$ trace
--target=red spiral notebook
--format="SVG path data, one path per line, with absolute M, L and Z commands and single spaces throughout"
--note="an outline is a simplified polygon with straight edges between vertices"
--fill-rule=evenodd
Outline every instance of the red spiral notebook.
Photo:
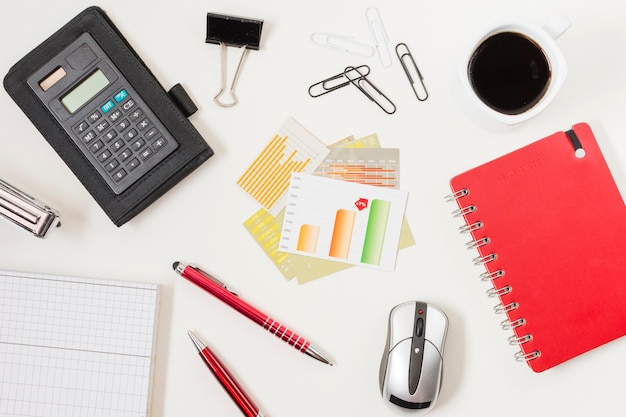
M 582 122 L 566 132 L 558 132 L 452 178 L 450 185 L 459 209 L 453 213 L 466 221 L 460 230 L 472 236 L 467 246 L 480 254 L 473 260 L 487 269 L 480 277 L 494 285 L 487 294 L 500 302 L 494 309 L 506 316 L 501 326 L 514 332 L 508 341 L 521 347 L 515 358 L 527 362 L 534 372 L 541 372 L 626 334 L 626 207 L 591 129 Z

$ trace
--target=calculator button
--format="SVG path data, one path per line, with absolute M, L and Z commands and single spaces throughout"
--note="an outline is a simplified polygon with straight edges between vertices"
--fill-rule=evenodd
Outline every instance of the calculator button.
M 148 131 L 148 132 L 144 134 L 145 138 L 149 141 L 153 140 L 159 133 L 159 131 L 155 128 L 153 128 Z
M 130 145 L 132 149 L 136 151 L 138 150 L 145 145 L 145 141 L 141 138 L 137 140 Z
M 141 132 L 142 131 L 144 130 L 151 125 L 151 122 L 146 118 L 145 118 L 137 124 L 137 126 Z
M 116 125 L 116 129 L 121 132 L 128 128 L 131 124 L 130 123 L 127 119 L 125 119 Z
M 132 171 L 140 165 L 140 163 L 138 159 L 137 158 L 133 158 L 126 166 L 129 170 L 130 171 Z
M 144 149 L 139 155 L 143 161 L 144 161 L 151 157 L 154 153 L 154 151 L 149 147 L 148 147 Z
M 102 116 L 102 114 L 98 111 L 97 110 L 87 117 L 90 123 L 94 123 L 98 121 Z
M 92 131 L 90 131 L 82 137 L 83 142 L 87 144 L 96 137 L 96 134 Z
M 125 149 L 119 153 L 118 158 L 123 162 L 125 161 L 133 155 L 132 151 L 128 149 Z
M 109 119 L 113 122 L 116 122 L 121 116 L 122 118 L 122 113 L 120 110 L 116 110 L 109 115 Z
M 108 162 L 105 166 L 105 169 L 109 172 L 113 171 L 116 168 L 120 165 L 119 161 L 116 159 L 112 159 L 112 160 Z
M 109 142 L 117 136 L 117 132 L 114 130 L 110 130 L 101 137 L 108 143 Z
M 112 155 L 112 153 L 108 150 L 106 150 L 102 152 L 97 156 L 98 161 L 102 164 L 104 164 Z
M 123 148 L 125 145 L 124 141 L 120 139 L 121 140 L 117 140 L 112 146 L 111 149 L 115 152 L 116 152 Z
M 89 128 L 89 124 L 85 121 L 81 121 L 81 122 L 74 126 L 73 129 L 79 135 L 83 133 Z
M 91 153 L 95 153 L 102 149 L 104 146 L 103 142 L 101 140 L 99 140 L 95 142 L 90 146 Z
M 105 120 L 98 124 L 97 124 L 95 128 L 98 133 L 101 133 L 109 127 L 109 123 Z
M 118 103 L 122 102 L 124 100 L 128 97 L 128 92 L 124 89 L 123 89 L 117 93 L 114 97 L 114 100 Z
M 156 152 L 157 151 L 164 147 L 167 143 L 167 142 L 164 138 L 160 137 L 161 138 L 156 139 L 152 145 Z
M 126 141 L 130 141 L 136 138 L 138 134 L 136 130 L 135 129 L 131 129 L 123 135 L 123 137 Z
M 131 99 L 127 100 L 122 106 L 123 110 L 126 111 L 130 110 L 131 109 L 135 106 L 136 103 Z
M 113 177 L 114 181 L 118 182 L 120 181 L 127 176 L 127 172 L 123 169 L 121 169 L 111 176 Z
M 101 111 L 105 114 L 106 114 L 110 111 L 115 107 L 115 103 L 111 100 L 108 101 L 100 107 Z
M 135 109 L 129 116 L 132 121 L 135 121 L 139 119 L 144 114 L 142 110 L 140 109 Z

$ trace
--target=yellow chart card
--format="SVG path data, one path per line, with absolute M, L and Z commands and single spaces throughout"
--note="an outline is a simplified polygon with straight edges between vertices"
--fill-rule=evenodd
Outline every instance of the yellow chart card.
M 303 284 L 332 274 L 348 268 L 353 267 L 353 265 L 343 262 L 317 258 L 308 256 L 278 251 L 278 244 L 280 240 L 280 228 L 283 222 L 284 210 L 274 216 L 264 209 L 260 209 L 243 224 L 262 249 L 283 275 L 285 279 L 290 280 L 296 278 L 299 284 Z M 330 146 L 331 152 L 338 148 L 364 149 L 381 147 L 380 143 L 376 134 L 372 134 L 364 137 L 357 138 L 350 136 L 336 142 Z M 399 250 L 414 245 L 415 241 L 406 217 L 403 221 L 399 245 Z M 329 153 L 316 171 L 316 175 L 324 175 L 322 164 L 334 161 Z
M 301 125 L 294 118 L 288 118 L 273 138 L 242 175 L 236 183 L 254 198 L 275 217 L 285 205 L 285 193 L 289 185 L 290 177 L 293 172 L 304 173 L 312 173 L 324 159 L 329 152 L 328 148 L 318 139 Z

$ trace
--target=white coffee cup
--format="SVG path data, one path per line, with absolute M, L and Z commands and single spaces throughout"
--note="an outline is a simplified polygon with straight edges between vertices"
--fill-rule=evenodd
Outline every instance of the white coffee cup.
M 459 77 L 465 109 L 469 116 L 484 127 L 494 129 L 504 128 L 524 122 L 535 116 L 546 108 L 555 97 L 566 79 L 568 70 L 565 58 L 555 41 L 561 35 L 570 27 L 570 22 L 561 14 L 552 17 L 545 26 L 541 27 L 526 19 L 514 16 L 504 18 L 494 23 L 471 43 L 462 57 L 459 69 Z M 493 51 L 511 50 L 511 48 L 499 48 L 494 44 L 507 36 L 520 38 L 519 42 L 524 42 L 522 38 L 538 49 L 545 60 L 541 59 L 539 65 L 533 60 L 533 75 L 528 75 L 530 69 L 524 68 L 525 76 L 534 77 L 535 82 L 543 85 L 542 90 L 534 94 L 530 104 L 516 108 L 510 108 L 503 105 L 494 98 L 483 93 L 497 91 L 502 101 L 509 96 L 504 92 L 515 91 L 529 91 L 518 83 L 517 90 L 509 90 L 500 87 L 498 83 L 506 84 L 508 80 L 498 80 L 506 71 L 497 70 L 498 77 L 488 77 L 489 72 L 482 69 L 488 64 L 477 65 L 489 49 Z M 493 80 L 493 85 L 485 87 L 478 84 L 477 79 Z M 495 63 L 499 55 L 492 55 Z M 535 70 L 545 65 L 545 69 Z

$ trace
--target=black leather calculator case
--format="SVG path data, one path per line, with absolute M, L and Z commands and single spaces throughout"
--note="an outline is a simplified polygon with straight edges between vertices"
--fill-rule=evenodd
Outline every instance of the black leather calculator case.
M 213 151 L 187 118 L 195 109 L 182 88 L 178 84 L 168 94 L 101 8 L 91 7 L 82 12 L 14 65 L 4 79 L 4 88 L 87 189 L 114 223 L 119 227 L 138 214 L 205 161 L 213 155 Z M 61 50 L 85 32 L 90 33 L 104 51 L 179 144 L 178 148 L 126 190 L 116 196 L 79 150 L 62 127 L 34 93 L 26 81 L 31 74 L 51 59 Z

